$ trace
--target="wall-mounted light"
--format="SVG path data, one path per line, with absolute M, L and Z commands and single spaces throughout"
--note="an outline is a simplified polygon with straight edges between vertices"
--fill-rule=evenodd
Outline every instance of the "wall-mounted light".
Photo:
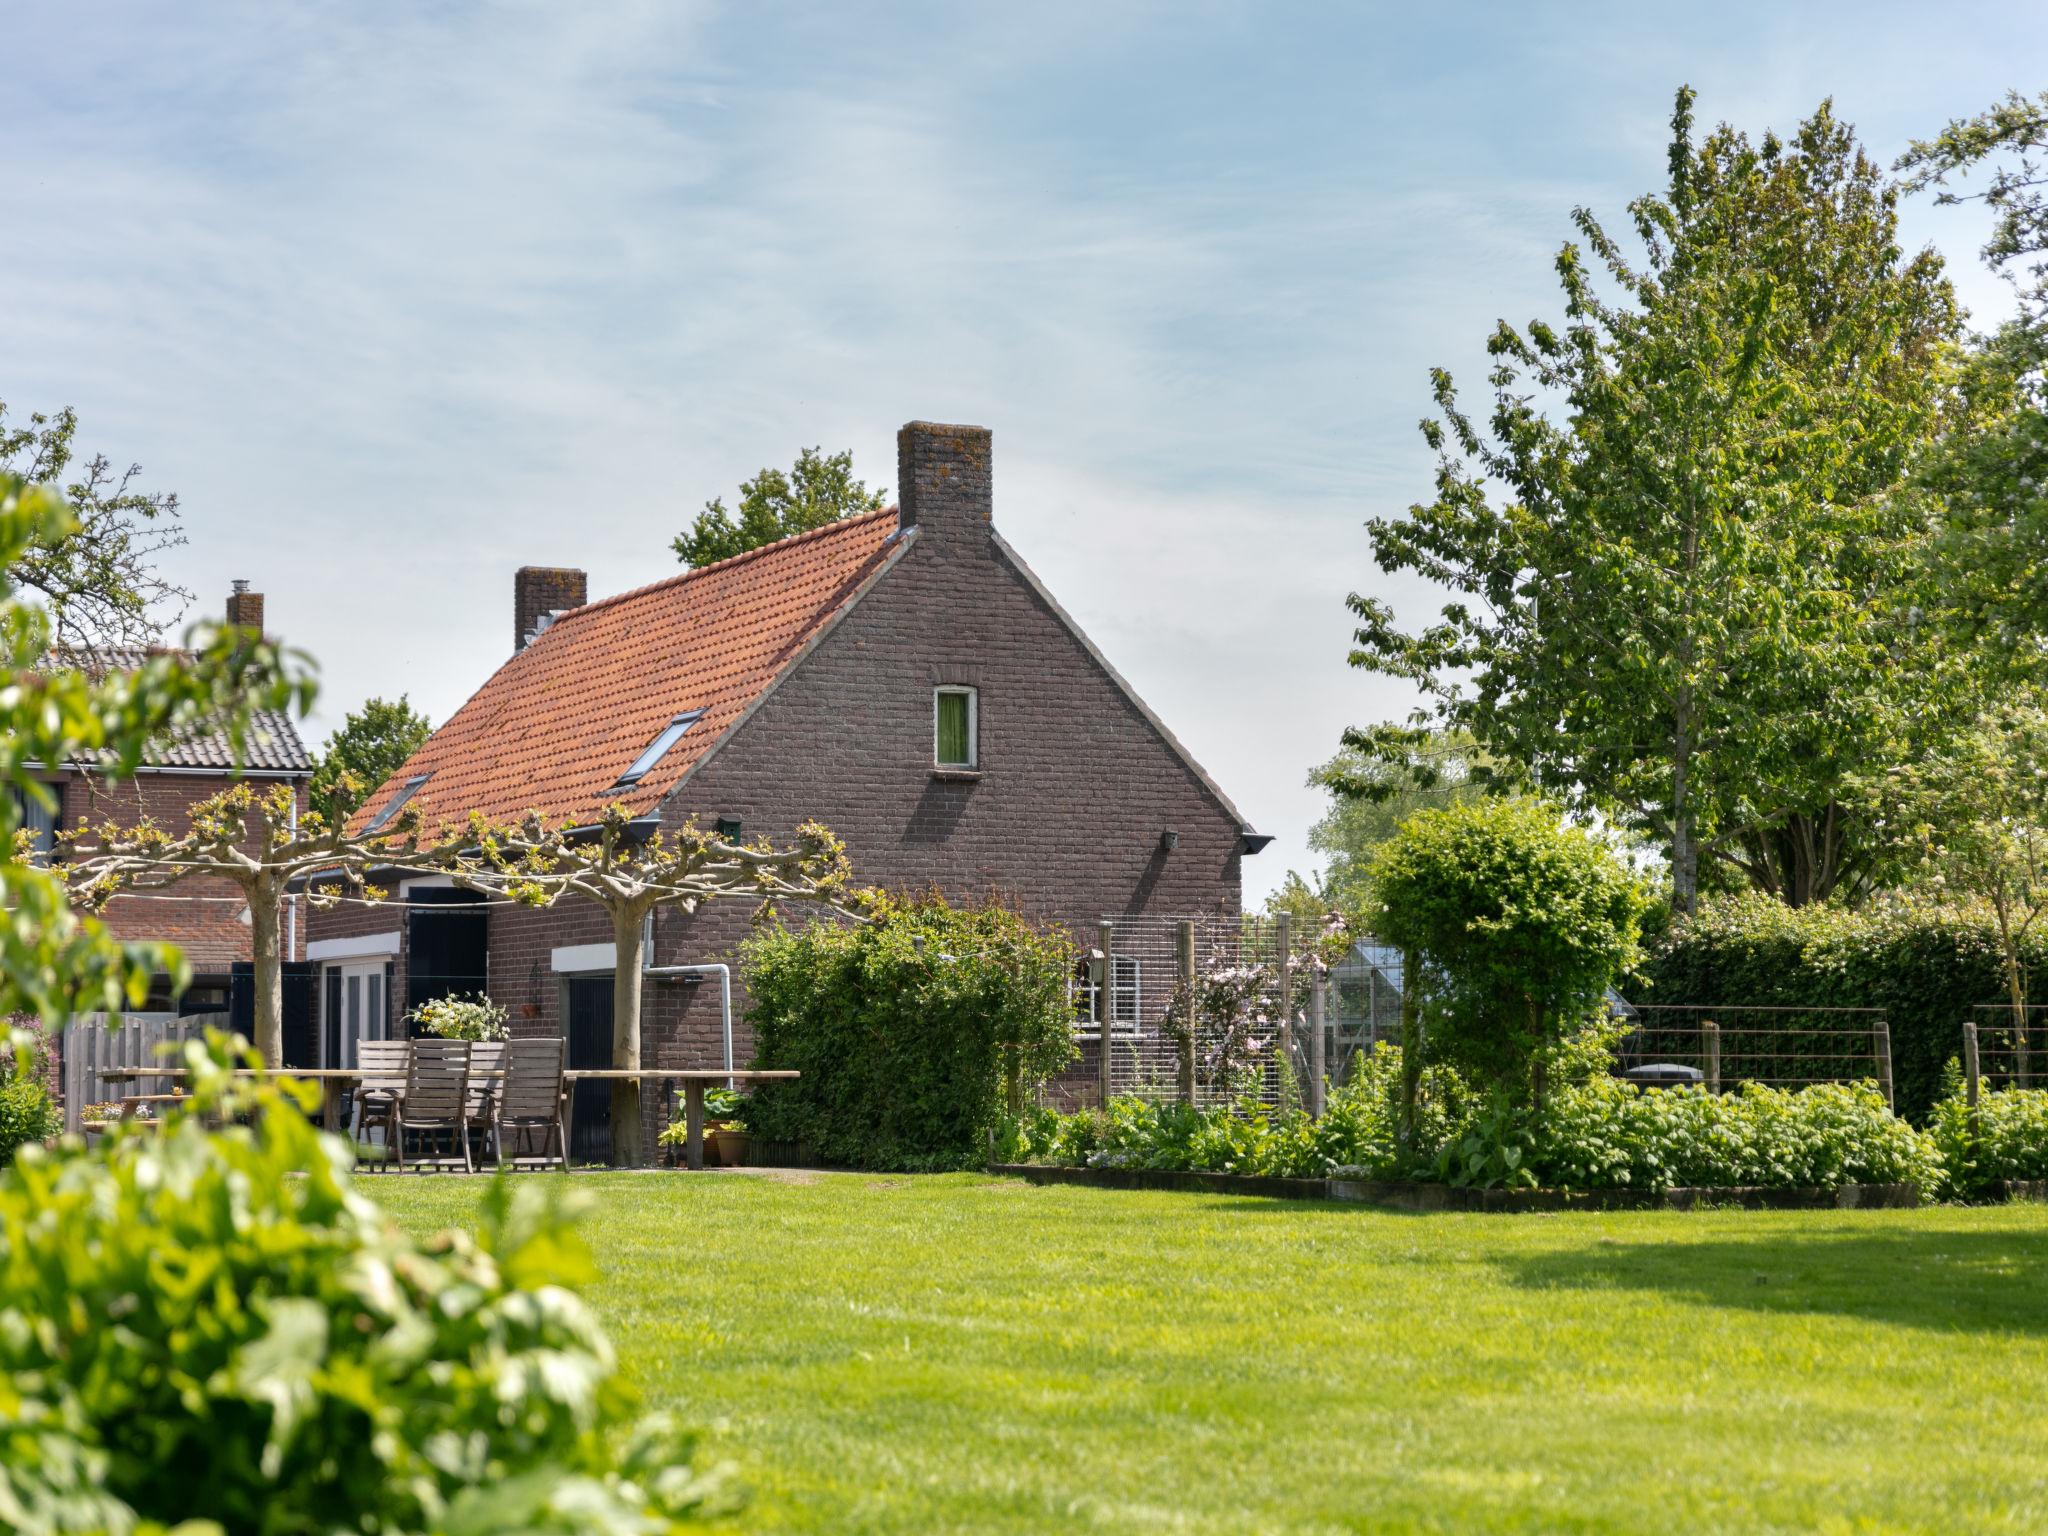
M 1162 832 L 1159 842 L 1160 849 L 1169 853 L 1175 851 L 1179 845 L 1180 835 L 1177 830 L 1169 829 Z

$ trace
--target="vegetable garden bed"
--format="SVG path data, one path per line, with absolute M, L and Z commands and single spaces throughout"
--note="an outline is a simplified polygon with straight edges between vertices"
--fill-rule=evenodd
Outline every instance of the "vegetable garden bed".
M 1195 1191 L 1286 1199 L 1321 1199 L 1418 1212 L 1667 1209 L 1684 1210 L 1714 1207 L 1789 1209 L 1914 1208 L 1922 1203 L 1921 1191 L 1914 1184 L 1852 1184 L 1831 1188 L 1710 1187 L 1657 1190 L 1612 1189 L 1592 1191 L 1475 1189 L 1417 1182 L 1262 1177 L 1180 1170 L 1093 1168 L 1038 1164 L 992 1164 L 991 1174 L 1018 1177 L 1037 1184 L 1075 1184 L 1111 1189 Z

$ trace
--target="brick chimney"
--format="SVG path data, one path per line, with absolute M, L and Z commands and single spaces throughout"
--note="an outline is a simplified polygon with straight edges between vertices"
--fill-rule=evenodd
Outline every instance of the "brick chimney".
M 898 482 L 899 527 L 925 529 L 922 538 L 950 541 L 975 536 L 986 538 L 992 526 L 992 459 L 990 430 L 984 427 L 913 421 L 900 428 L 898 439 Z
M 257 630 L 260 634 L 264 629 L 264 594 L 249 591 L 249 580 L 237 578 L 232 581 L 232 589 L 226 604 L 226 620 L 229 625 Z
M 525 648 L 551 623 L 562 614 L 587 602 L 587 575 L 578 568 L 521 567 L 515 574 L 515 654 Z

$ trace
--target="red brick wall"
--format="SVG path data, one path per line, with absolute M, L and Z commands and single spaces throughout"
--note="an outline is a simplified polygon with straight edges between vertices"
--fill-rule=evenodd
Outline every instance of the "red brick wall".
M 165 891 L 117 896 L 103 914 L 111 934 L 122 940 L 177 943 L 196 971 L 225 970 L 233 962 L 250 960 L 250 929 L 238 919 L 244 905 L 240 891 L 229 881 L 194 876 Z M 149 772 L 121 782 L 75 773 L 66 775 L 62 788 L 63 826 L 75 830 L 89 828 L 109 819 L 126 828 L 148 817 L 177 836 L 187 829 L 189 807 L 220 792 L 232 782 L 222 774 Z M 297 948 L 287 958 L 302 958 L 307 937 L 307 911 L 299 903 Z M 301 813 L 306 807 L 306 780 L 295 782 Z M 254 779 L 258 788 L 267 790 L 273 779 Z M 283 919 L 287 935 L 292 924 L 288 915 Z

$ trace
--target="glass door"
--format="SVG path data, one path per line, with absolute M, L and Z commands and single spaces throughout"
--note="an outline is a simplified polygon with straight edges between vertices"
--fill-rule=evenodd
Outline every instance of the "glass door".
M 361 1041 L 386 1039 L 389 1033 L 384 962 L 375 962 L 329 966 L 324 990 L 332 1016 L 327 1035 L 331 1066 L 352 1070 L 359 1065 L 357 1048 Z

